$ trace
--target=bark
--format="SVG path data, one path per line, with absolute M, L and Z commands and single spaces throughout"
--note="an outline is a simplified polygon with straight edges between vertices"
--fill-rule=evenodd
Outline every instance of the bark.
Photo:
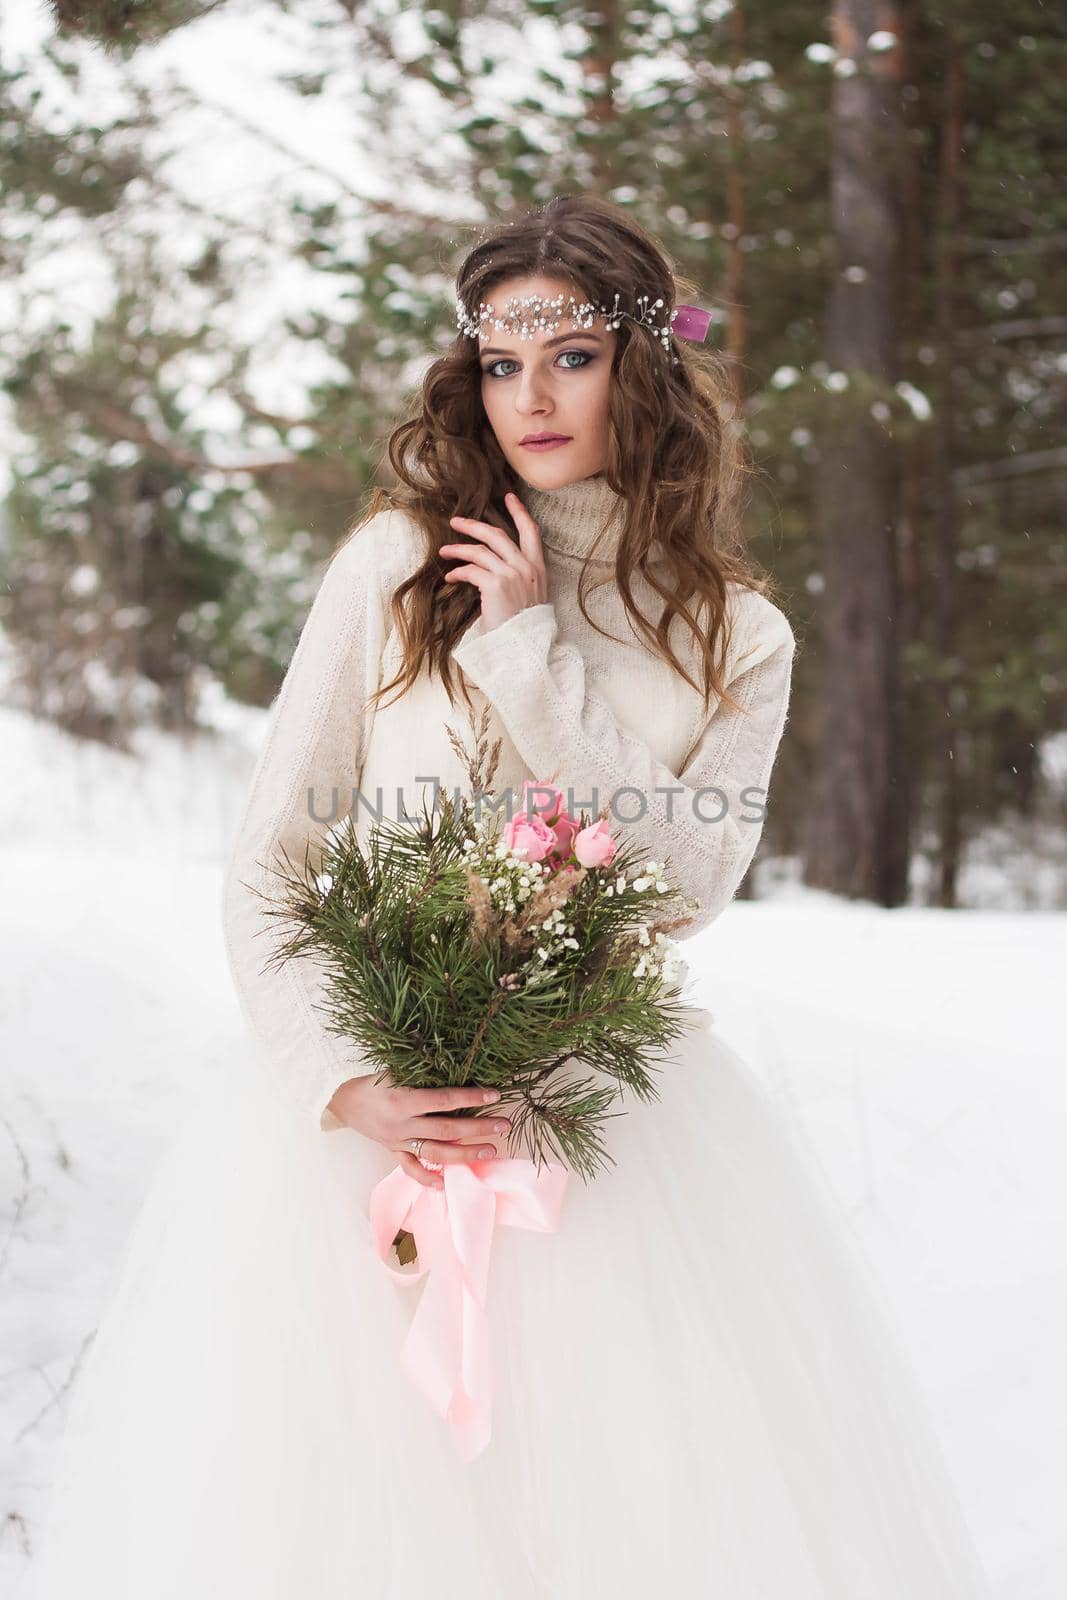
M 894 905 L 900 898 L 899 850 L 893 846 L 892 784 L 895 767 L 896 614 L 895 545 L 899 491 L 895 442 L 854 393 L 856 380 L 895 381 L 899 332 L 901 185 L 904 133 L 899 86 L 901 50 L 869 51 L 865 41 L 878 30 L 902 34 L 897 6 L 869 0 L 835 0 L 832 21 L 838 55 L 855 61 L 856 71 L 835 75 L 832 110 L 832 205 L 834 259 L 826 354 L 831 368 L 850 375 L 850 389 L 828 398 L 827 419 L 821 431 L 816 492 L 823 539 L 823 590 L 821 614 L 821 691 L 813 806 L 809 818 L 804 881 L 843 895 Z
M 959 679 L 957 600 L 960 513 L 954 464 L 957 452 L 958 420 L 954 376 L 957 358 L 958 232 L 961 211 L 960 174 L 965 82 L 963 54 L 953 23 L 946 23 L 943 131 L 938 190 L 939 244 L 936 278 L 935 320 L 940 378 L 934 460 L 934 641 L 941 668 L 938 728 L 934 754 L 938 802 L 939 853 L 934 902 L 945 908 L 955 908 L 962 843 L 960 745 L 957 734 Z

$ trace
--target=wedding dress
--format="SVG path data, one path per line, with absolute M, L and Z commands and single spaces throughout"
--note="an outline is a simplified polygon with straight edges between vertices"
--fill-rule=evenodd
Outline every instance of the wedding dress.
M 888 1303 L 812 1153 L 700 1007 L 657 1071 L 658 1099 L 606 1124 L 612 1167 L 588 1184 L 572 1173 L 555 1233 L 497 1227 L 486 1290 L 494 1382 L 491 1440 L 473 1460 L 460 1460 L 450 1430 L 403 1371 L 399 1353 L 425 1283 L 397 1283 L 372 1250 L 368 1197 L 397 1158 L 336 1120 L 326 1107 L 337 1085 L 371 1066 L 321 1025 L 319 972 L 307 961 L 266 974 L 256 894 L 277 844 L 296 856 L 334 787 L 402 801 L 414 816 L 430 776 L 465 787 L 465 769 L 444 728 L 465 729 L 437 679 L 373 710 L 366 690 L 392 676 L 399 659 L 388 596 L 420 559 L 417 534 L 399 511 L 369 521 L 330 564 L 276 704 L 227 877 L 224 913 L 230 958 L 246 1024 L 228 1069 L 170 1146 L 142 1208 L 72 1402 L 34 1600 L 405 1600 L 418 1591 L 446 1600 L 643 1600 L 653 1588 L 740 1600 L 987 1600 L 989 1591 Z M 765 792 L 786 718 L 794 640 L 786 618 L 764 595 L 734 587 L 727 678 L 736 708 L 701 696 L 634 636 L 611 578 L 621 508 L 601 478 L 555 490 L 519 489 L 542 530 L 551 599 L 486 632 L 478 620 L 452 652 L 503 743 L 498 785 L 555 780 L 585 803 L 631 785 L 617 812 L 642 815 L 634 831 L 703 905 L 691 933 L 727 907 L 759 841 L 750 790 Z M 586 603 L 606 638 L 580 614 L 576 587 L 584 566 L 606 582 Z M 730 801 L 724 821 L 707 823 L 716 790 Z M 634 597 L 656 615 L 643 579 Z

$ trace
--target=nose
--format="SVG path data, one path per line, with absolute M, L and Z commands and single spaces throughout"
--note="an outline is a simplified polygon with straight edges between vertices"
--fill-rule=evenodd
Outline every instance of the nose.
M 516 392 L 516 408 L 520 415 L 539 415 L 545 411 L 547 399 L 546 388 L 547 380 L 542 379 L 534 369 L 528 369 L 521 374 L 518 388 Z

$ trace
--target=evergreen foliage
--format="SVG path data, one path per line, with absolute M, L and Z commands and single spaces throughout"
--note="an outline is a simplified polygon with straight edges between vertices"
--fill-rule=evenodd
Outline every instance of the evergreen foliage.
M 442 794 L 433 810 L 424 802 L 420 820 L 378 820 L 361 846 L 350 815 L 307 848 L 299 864 L 284 855 L 270 865 L 280 887 L 264 908 L 268 925 L 284 930 L 266 966 L 312 956 L 326 976 L 324 1018 L 329 1030 L 354 1042 L 397 1085 L 419 1088 L 477 1085 L 501 1090 L 498 1110 L 512 1119 L 510 1150 L 541 1162 L 554 1157 L 589 1178 L 613 1159 L 603 1144 L 603 1122 L 624 1091 L 644 1101 L 655 1098 L 655 1057 L 681 1035 L 689 1011 L 674 980 L 672 928 L 692 903 L 671 888 L 660 863 L 643 864 L 638 846 L 625 845 L 605 868 L 583 868 L 574 857 L 551 870 L 511 852 L 498 831 L 499 814 L 482 815 L 478 791 L 469 799 Z M 567 1076 L 571 1063 L 591 1070 L 594 1076 Z
M 141 718 L 192 719 L 203 674 L 264 705 L 276 689 L 324 560 L 354 520 L 381 465 L 381 443 L 435 350 L 451 338 L 451 270 L 484 218 L 587 187 L 633 209 L 717 310 L 711 336 L 730 357 L 757 468 L 746 521 L 754 552 L 780 578 L 800 645 L 793 702 L 775 785 L 808 801 L 772 810 L 762 853 L 804 855 L 828 713 L 822 665 L 839 666 L 873 621 L 849 609 L 874 540 L 891 539 L 893 555 L 894 784 L 901 790 L 889 883 L 919 854 L 940 859 L 939 902 L 952 905 L 960 856 L 980 829 L 1029 817 L 1063 831 L 1063 804 L 1047 781 L 1040 752 L 1067 723 L 1067 590 L 1064 326 L 1067 26 L 1042 0 L 901 3 L 853 59 L 823 5 L 585 8 L 565 3 L 461 12 L 406 5 L 402 23 L 374 7 L 322 6 L 302 30 L 300 9 L 279 5 L 293 49 L 278 83 L 301 110 L 336 104 L 349 116 L 352 160 L 342 168 L 289 151 L 273 122 L 203 105 L 188 88 L 137 78 L 158 39 L 178 29 L 207 41 L 217 7 L 188 0 L 56 0 L 61 32 L 32 63 L 0 62 L 0 267 L 18 291 L 0 340 L 0 379 L 15 436 L 0 545 L 0 619 L 20 660 L 29 703 L 80 730 L 118 739 Z M 830 292 L 843 281 L 869 297 L 865 262 L 842 255 L 831 193 L 846 85 L 871 76 L 891 123 L 893 269 L 876 309 L 893 334 L 891 371 L 831 361 Z M 873 425 L 886 443 L 888 527 L 856 526 L 846 561 L 830 568 L 823 545 L 834 493 L 820 472 L 831 449 Z M 239 136 L 279 173 L 249 208 L 200 199 L 171 178 L 188 128 L 206 129 L 209 151 Z M 280 283 L 298 286 L 287 307 L 252 324 L 247 307 Z M 85 278 L 103 286 L 94 311 L 65 288 Z M 496 86 L 504 59 L 527 82 L 503 98 Z M 301 375 L 286 401 L 271 386 L 283 367 Z

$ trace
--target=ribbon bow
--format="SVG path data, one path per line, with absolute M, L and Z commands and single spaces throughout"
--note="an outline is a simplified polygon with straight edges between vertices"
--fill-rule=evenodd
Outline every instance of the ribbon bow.
M 496 1223 L 542 1232 L 555 1232 L 569 1175 L 568 1169 L 552 1162 L 539 1167 L 530 1159 L 495 1159 L 444 1164 L 444 1189 L 423 1185 L 397 1166 L 374 1187 L 368 1204 L 374 1250 L 395 1279 L 408 1285 L 429 1276 L 401 1352 L 401 1364 L 435 1409 L 452 1427 L 454 1440 L 464 1461 L 473 1460 L 488 1444 L 491 1431 L 492 1378 L 489 1323 L 485 1308 L 492 1237 Z M 401 1272 L 388 1259 L 397 1232 L 404 1227 L 416 1237 L 419 1270 Z

